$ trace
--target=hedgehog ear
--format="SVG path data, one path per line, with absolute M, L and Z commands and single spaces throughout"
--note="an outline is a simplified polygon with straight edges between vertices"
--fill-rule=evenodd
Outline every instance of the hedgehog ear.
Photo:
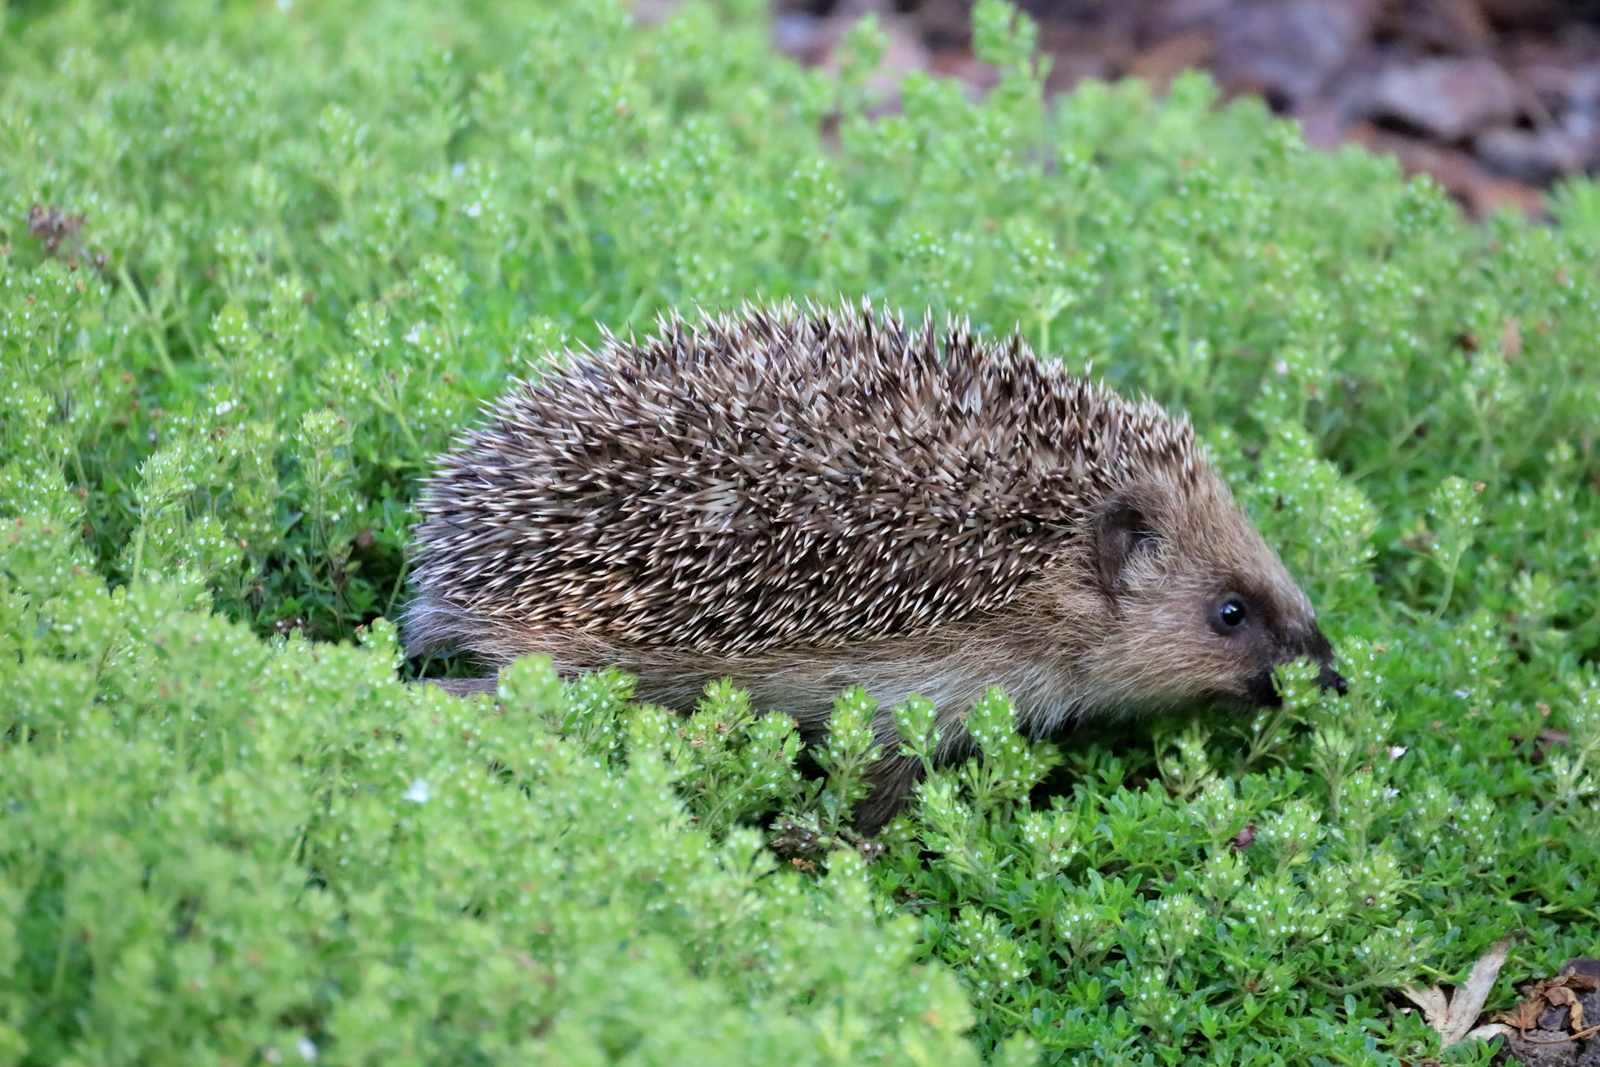
M 1093 526 L 1095 566 L 1103 589 L 1109 595 L 1114 595 L 1121 589 L 1123 572 L 1131 559 L 1142 550 L 1156 543 L 1158 534 L 1134 491 L 1124 491 L 1106 499 Z

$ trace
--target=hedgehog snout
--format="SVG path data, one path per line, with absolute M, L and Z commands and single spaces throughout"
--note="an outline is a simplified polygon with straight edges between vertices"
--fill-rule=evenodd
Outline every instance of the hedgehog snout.
M 1277 665 L 1308 657 L 1320 666 L 1315 682 L 1323 692 L 1332 691 L 1341 697 L 1348 693 L 1348 682 L 1337 670 L 1331 644 L 1318 628 L 1313 625 L 1310 635 L 1286 644 L 1285 651 L 1277 663 L 1267 667 L 1248 678 L 1244 685 L 1248 697 L 1255 705 L 1263 707 L 1279 707 L 1283 701 L 1275 683 L 1274 674 Z
M 1245 689 L 1251 703 L 1259 707 L 1274 708 L 1282 706 L 1282 696 L 1276 686 L 1273 669 L 1269 668 L 1251 676 L 1245 683 Z M 1339 696 L 1347 695 L 1348 681 L 1329 663 L 1323 663 L 1316 680 L 1319 688 L 1324 691 L 1332 690 Z
M 1308 656 L 1320 665 L 1320 670 L 1316 680 L 1319 688 L 1325 691 L 1331 690 L 1342 696 L 1346 695 L 1348 688 L 1348 682 L 1336 669 L 1333 651 L 1331 644 L 1321 630 L 1313 622 L 1310 637 L 1305 641 L 1302 654 Z

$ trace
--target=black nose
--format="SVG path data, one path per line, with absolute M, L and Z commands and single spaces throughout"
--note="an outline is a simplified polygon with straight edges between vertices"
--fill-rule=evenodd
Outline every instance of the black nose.
M 1331 689 L 1341 696 L 1346 695 L 1348 688 L 1347 680 L 1330 665 L 1324 665 L 1321 669 L 1317 678 L 1317 683 L 1321 689 L 1325 691 Z

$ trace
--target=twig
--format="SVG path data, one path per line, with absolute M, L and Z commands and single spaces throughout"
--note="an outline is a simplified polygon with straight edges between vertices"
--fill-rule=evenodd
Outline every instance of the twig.
M 1600 1023 L 1582 1031 L 1552 1039 L 1533 1038 L 1524 1032 L 1519 1035 L 1522 1040 L 1530 1044 L 1545 1045 L 1553 1045 L 1572 1041 L 1583 1040 L 1600 1033 Z

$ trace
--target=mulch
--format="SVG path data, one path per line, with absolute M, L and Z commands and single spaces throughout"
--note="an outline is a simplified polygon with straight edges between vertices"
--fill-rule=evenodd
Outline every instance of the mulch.
M 1565 177 L 1600 170 L 1600 0 L 1025 0 L 1021 5 L 1039 24 L 1039 46 L 1052 57 L 1048 90 L 1065 92 L 1086 78 L 1144 77 L 1160 92 L 1184 68 L 1206 68 L 1227 94 L 1257 93 L 1276 113 L 1299 120 L 1309 143 L 1327 149 L 1351 141 L 1395 156 L 1407 173 L 1428 172 L 1475 218 L 1508 206 L 1541 218 L 1543 192 Z M 876 13 L 891 42 L 882 64 L 891 72 L 924 69 L 961 79 L 979 93 L 994 83 L 996 73 L 973 57 L 969 0 L 775 0 L 774 44 L 805 62 L 827 66 L 846 30 L 870 10 Z

